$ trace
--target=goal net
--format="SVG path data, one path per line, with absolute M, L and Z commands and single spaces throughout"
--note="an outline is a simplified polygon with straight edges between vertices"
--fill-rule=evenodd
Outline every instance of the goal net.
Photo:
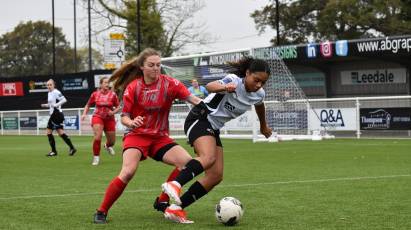
M 269 125 L 273 130 L 273 136 L 268 139 L 260 135 L 259 122 L 255 112 L 248 112 L 233 121 L 227 122 L 225 126 L 222 130 L 222 135 L 229 134 L 229 137 L 235 138 L 248 136 L 248 138 L 252 138 L 254 142 L 267 141 L 291 140 L 296 139 L 307 139 L 314 140 L 321 139 L 326 129 L 318 127 L 315 131 L 309 127 L 309 116 L 317 116 L 315 111 L 311 107 L 304 93 L 281 58 L 277 54 L 274 47 L 258 48 L 250 50 L 242 50 L 220 53 L 210 53 L 202 55 L 190 56 L 178 58 L 165 58 L 162 62 L 164 72 L 178 79 L 186 85 L 190 87 L 194 78 L 199 84 L 204 86 L 209 82 L 223 78 L 233 69 L 226 62 L 236 61 L 245 56 L 252 56 L 256 58 L 265 60 L 269 63 L 271 71 L 271 75 L 264 87 L 266 94 L 265 102 L 266 112 L 266 119 Z M 190 106 L 180 106 L 175 113 L 187 113 Z M 173 131 L 172 126 L 169 130 Z
M 253 130 L 253 142 L 264 141 L 272 141 L 274 142 L 284 140 L 319 140 L 326 136 L 326 132 L 325 127 L 318 127 L 311 131 L 308 124 L 309 117 L 314 115 L 314 119 L 319 119 L 319 115 L 312 108 L 306 96 L 301 88 L 282 59 L 277 54 L 274 47 L 268 47 L 266 48 L 258 48 L 253 50 L 253 56 L 257 58 L 265 60 L 270 64 L 271 75 L 264 87 L 266 94 L 265 102 L 266 112 L 266 119 L 269 125 L 273 130 L 273 136 L 268 139 L 259 134 L 259 127 L 257 124 Z

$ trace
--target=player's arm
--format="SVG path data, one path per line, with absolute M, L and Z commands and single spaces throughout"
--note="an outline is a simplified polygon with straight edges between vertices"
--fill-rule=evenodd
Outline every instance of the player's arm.
M 112 113 L 113 114 L 114 114 L 120 111 L 121 109 L 121 107 L 119 106 L 114 106 L 116 107 L 112 107 L 115 108 L 111 111 Z
M 56 98 L 60 101 L 59 102 L 52 105 L 50 106 L 54 107 L 58 107 L 62 105 L 67 102 L 67 99 L 64 97 L 65 96 L 60 93 L 62 92 L 58 92 L 58 97 Z
M 260 123 L 260 132 L 267 138 L 271 136 L 272 134 L 272 130 L 267 124 L 265 114 L 265 107 L 263 102 L 254 105 L 256 112 L 257 115 L 259 119 Z
M 192 94 L 190 94 L 186 99 L 186 101 L 193 105 L 195 105 L 199 104 L 202 100 L 202 99 Z
M 211 82 L 206 85 L 206 90 L 211 93 L 228 92 L 230 93 L 235 91 L 236 87 L 236 85 L 232 78 L 228 75 L 225 78 Z
M 116 95 L 113 99 L 113 105 L 114 105 L 111 111 L 108 112 L 110 113 L 108 114 L 113 115 L 121 110 L 120 104 L 117 96 Z
M 173 89 L 175 93 L 176 96 L 175 97 L 179 99 L 187 102 L 193 105 L 195 105 L 199 104 L 202 100 L 202 99 L 194 95 L 188 90 L 186 86 L 176 79 L 174 79 L 175 86 Z
M 86 105 L 85 105 L 83 113 L 81 117 L 81 120 L 84 120 L 86 116 L 89 111 L 90 107 L 94 102 L 95 104 L 95 94 L 93 93 L 89 99 Z
M 81 120 L 84 120 L 87 115 L 88 112 L 90 107 L 87 103 L 84 108 L 83 115 L 82 113 Z
M 144 117 L 138 116 L 133 119 L 131 117 L 133 107 L 135 102 L 134 99 L 135 90 L 133 86 L 129 84 L 124 92 L 123 97 L 123 106 L 121 116 L 121 123 L 125 126 L 131 129 L 133 129 L 142 125 L 143 125 Z

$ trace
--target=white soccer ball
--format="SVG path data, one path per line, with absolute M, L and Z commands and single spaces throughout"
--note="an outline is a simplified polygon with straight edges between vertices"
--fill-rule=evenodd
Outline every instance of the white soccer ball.
M 217 221 L 225 225 L 230 226 L 237 224 L 243 215 L 244 211 L 243 207 L 240 201 L 237 199 L 233 197 L 223 197 L 216 206 L 215 211 L 215 213 Z

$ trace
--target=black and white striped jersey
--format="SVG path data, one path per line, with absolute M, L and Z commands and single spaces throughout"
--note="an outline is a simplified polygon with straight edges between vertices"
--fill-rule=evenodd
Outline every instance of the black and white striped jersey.
M 265 96 L 265 92 L 262 88 L 255 92 L 247 92 L 244 85 L 243 79 L 234 74 L 229 74 L 218 82 L 222 84 L 227 84 L 233 81 L 237 86 L 235 92 L 229 93 L 227 92 L 213 93 L 206 97 L 204 101 L 210 111 L 207 118 L 210 123 L 214 129 L 218 130 L 223 127 L 225 123 L 243 114 L 248 110 L 250 110 L 252 105 L 262 104 Z

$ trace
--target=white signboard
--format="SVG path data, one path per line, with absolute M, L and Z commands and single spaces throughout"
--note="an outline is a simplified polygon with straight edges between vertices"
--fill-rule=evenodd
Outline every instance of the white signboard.
M 114 69 L 120 67 L 120 66 L 125 60 L 125 46 L 124 35 L 122 34 L 110 34 L 110 39 L 105 39 L 104 42 L 104 66 L 109 69 Z
M 100 86 L 100 80 L 105 77 L 109 79 L 111 76 L 111 74 L 95 74 L 94 77 L 94 82 L 95 88 L 99 88 Z
M 390 69 L 371 69 L 363 70 L 341 71 L 341 85 L 358 85 L 381 84 L 405 83 L 406 83 L 406 68 L 394 68 Z
M 187 113 L 181 113 L 183 112 L 178 113 L 174 112 L 169 114 L 169 129 L 172 130 L 184 130 L 184 123 L 187 116 Z
M 43 129 L 47 128 L 48 121 L 50 116 L 38 116 L 38 124 L 37 122 L 38 128 Z
M 352 131 L 357 130 L 357 124 L 358 120 L 356 114 L 356 108 L 324 108 L 322 109 L 309 110 L 308 125 L 310 130 L 320 130 L 324 128 L 324 126 L 327 130 L 334 131 Z
M 252 125 L 252 120 L 253 116 L 252 115 L 252 111 L 248 111 L 236 118 L 225 123 L 224 128 L 225 128 L 229 130 L 252 130 L 253 124 Z

